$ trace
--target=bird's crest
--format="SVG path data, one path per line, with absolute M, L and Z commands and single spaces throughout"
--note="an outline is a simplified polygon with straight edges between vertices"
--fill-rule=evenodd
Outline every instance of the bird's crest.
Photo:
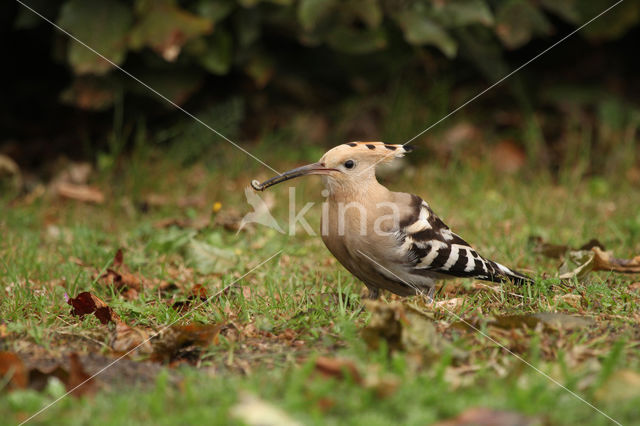
M 389 144 L 382 142 L 365 142 L 355 141 L 339 145 L 328 151 L 323 158 L 338 160 L 350 158 L 365 159 L 374 164 L 389 162 L 396 158 L 402 157 L 407 153 L 414 149 L 410 146 L 395 144 Z

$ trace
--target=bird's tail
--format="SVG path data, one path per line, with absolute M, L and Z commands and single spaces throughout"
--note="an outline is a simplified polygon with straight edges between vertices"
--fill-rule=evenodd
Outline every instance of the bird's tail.
M 522 273 L 513 270 L 499 263 L 488 260 L 485 260 L 490 271 L 489 276 L 489 280 L 493 282 L 512 282 L 517 285 L 522 285 L 531 284 L 535 281 L 530 277 Z

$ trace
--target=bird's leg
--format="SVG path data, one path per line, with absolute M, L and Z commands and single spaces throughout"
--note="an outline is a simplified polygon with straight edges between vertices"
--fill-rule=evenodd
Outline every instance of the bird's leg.
M 379 297 L 380 292 L 379 289 L 380 288 L 367 286 L 368 292 L 366 299 L 371 300 L 377 300 Z M 357 313 L 357 316 L 361 314 L 365 311 L 365 307 L 364 303 L 362 303 Z
M 431 286 L 426 294 L 427 302 L 428 303 L 430 304 L 434 302 L 435 290 L 435 285 L 434 285 L 432 286 Z
M 379 293 L 379 288 L 375 287 L 371 287 L 367 286 L 368 290 L 367 300 L 368 299 L 373 300 L 377 300 L 379 297 L 380 291 Z

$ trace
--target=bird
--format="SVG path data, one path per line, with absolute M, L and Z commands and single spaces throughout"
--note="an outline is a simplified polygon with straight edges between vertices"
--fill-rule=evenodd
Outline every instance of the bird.
M 382 289 L 401 296 L 426 295 L 432 301 L 437 281 L 442 279 L 462 277 L 494 282 L 511 282 L 521 285 L 534 283 L 531 277 L 482 256 L 468 243 L 450 229 L 434 212 L 428 203 L 417 195 L 391 191 L 377 181 L 375 170 L 377 165 L 402 157 L 414 149 L 410 146 L 377 142 L 349 142 L 335 147 L 326 152 L 318 162 L 293 169 L 260 183 L 257 179 L 251 182 L 252 189 L 259 191 L 294 178 L 309 175 L 321 175 L 328 191 L 327 208 L 323 210 L 321 222 L 321 236 L 327 248 L 346 269 L 365 284 L 368 290 L 368 298 L 377 299 Z

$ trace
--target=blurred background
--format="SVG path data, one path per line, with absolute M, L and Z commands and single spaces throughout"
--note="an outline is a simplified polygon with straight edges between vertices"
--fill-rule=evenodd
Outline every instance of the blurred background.
M 270 0 L 24 0 L 26 4 L 215 129 L 269 163 L 280 164 L 317 157 L 329 147 L 351 140 L 379 140 L 402 144 L 613 4 L 614 0 Z M 640 67 L 640 2 L 627 0 L 412 142 L 419 149 L 410 161 L 446 167 L 493 167 L 498 173 L 547 174 L 553 179 L 614 176 L 639 185 Z M 269 171 L 194 120 L 15 1 L 0 4 L 5 79 L 0 80 L 0 151 L 4 176 L 19 168 L 25 192 L 32 181 L 44 180 L 61 159 L 89 161 L 101 170 L 116 170 L 122 159 L 143 148 L 146 155 L 171 158 L 183 166 L 199 162 L 206 166 Z

